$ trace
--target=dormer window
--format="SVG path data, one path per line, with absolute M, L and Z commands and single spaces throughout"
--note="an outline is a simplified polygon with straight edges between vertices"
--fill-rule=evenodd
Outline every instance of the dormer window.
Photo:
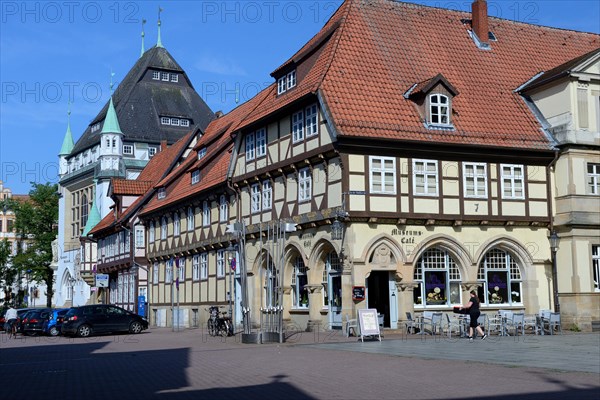
M 424 124 L 427 129 L 455 130 L 450 117 L 453 112 L 452 107 L 453 100 L 459 93 L 457 89 L 440 73 L 433 77 L 417 83 L 413 84 L 403 96 L 407 99 L 413 101 L 421 116 Z
M 91 126 L 91 133 L 93 133 L 99 130 L 100 128 L 100 123 L 97 123 Z
M 296 86 L 297 81 L 296 78 L 296 70 L 294 70 L 279 78 L 277 82 L 278 91 L 278 95 L 282 94 Z
M 178 81 L 178 74 L 173 74 L 173 72 L 170 76 L 171 82 L 177 83 Z
M 133 155 L 133 146 L 131 145 L 123 145 L 123 154 L 126 155 Z
M 204 147 L 198 151 L 198 160 L 202 159 L 207 153 L 207 149 L 208 148 Z
M 284 93 L 287 89 L 287 82 L 286 77 L 283 77 L 278 79 L 278 95 Z
M 158 71 L 153 71 L 152 79 L 155 80 L 160 80 L 160 72 Z
M 450 117 L 449 113 L 450 105 L 450 101 L 448 97 L 444 95 L 440 94 L 433 94 L 429 96 L 429 120 L 431 124 L 436 125 L 450 125 Z
M 148 154 L 149 158 L 153 157 L 156 153 L 157 149 L 156 147 L 149 147 L 148 150 Z
M 161 117 L 161 124 L 163 125 L 178 126 L 185 127 L 189 127 L 190 123 L 190 119 L 180 118 L 163 117 L 165 116 Z
M 158 189 L 157 197 L 160 201 L 160 199 L 164 199 L 166 196 L 166 189 L 163 187 L 162 187 Z
M 200 171 L 198 170 L 196 170 L 191 173 L 191 184 L 193 185 L 199 183 L 200 179 Z
M 161 74 L 162 80 L 163 81 L 167 81 L 168 83 L 169 79 L 169 73 L 164 72 Z

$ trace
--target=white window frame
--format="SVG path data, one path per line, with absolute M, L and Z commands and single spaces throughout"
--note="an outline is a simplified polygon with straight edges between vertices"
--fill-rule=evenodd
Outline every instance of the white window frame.
M 198 160 L 199 160 L 206 156 L 207 152 L 207 148 L 205 146 L 198 151 L 198 155 L 197 156 Z
M 165 283 L 172 283 L 173 277 L 173 259 L 168 259 L 165 265 Z
M 143 248 L 145 247 L 145 243 L 144 230 L 143 226 L 136 225 L 135 228 L 135 247 L 138 248 Z
M 587 190 L 588 194 L 593 195 L 600 195 L 600 164 L 594 163 L 588 163 L 586 168 L 587 176 Z
M 220 278 L 225 276 L 225 251 L 221 249 L 222 250 L 217 250 L 217 278 Z
M 502 197 L 504 199 L 525 199 L 525 178 L 524 180 L 525 169 L 524 165 L 520 164 L 501 164 L 500 168 Z M 517 182 L 521 182 L 521 194 L 517 196 L 515 188 Z M 516 170 L 520 170 L 520 178 L 515 173 Z M 505 192 L 508 188 L 510 190 L 510 194 L 506 196 Z M 509 169 L 509 173 L 505 175 L 505 169 Z M 506 187 L 508 182 L 510 183 L 510 187 Z
M 246 161 L 254 160 L 255 156 L 255 136 L 254 132 L 247 134 L 246 139 Z
M 180 119 L 180 126 L 185 127 L 189 127 L 190 123 L 191 122 L 187 119 Z
M 291 88 L 295 87 L 297 82 L 296 75 L 296 70 L 293 70 L 286 75 L 286 90 L 290 90 Z
M 210 206 L 207 200 L 204 200 L 203 203 L 203 216 L 202 220 L 203 224 L 203 227 L 207 227 L 210 226 Z
M 270 210 L 272 207 L 272 185 L 270 180 L 266 180 L 262 182 L 262 210 Z
M 196 184 L 200 182 L 200 170 L 193 170 L 191 174 L 191 183 L 192 185 Z
M 488 198 L 487 183 L 487 163 L 463 162 L 463 192 L 465 198 Z M 472 180 L 472 183 L 474 194 L 468 194 L 469 184 L 468 180 Z M 483 171 L 479 173 L 478 169 L 483 166 Z M 473 171 L 468 171 L 470 167 Z
M 200 254 L 200 279 L 203 280 L 207 280 L 208 278 L 208 253 L 205 252 Z
M 293 143 L 297 143 L 304 140 L 304 111 L 302 110 L 292 114 L 292 135 Z
M 134 155 L 133 148 L 134 150 L 133 145 L 128 145 L 124 144 L 123 147 L 123 154 L 126 155 Z
M 171 125 L 171 118 L 169 117 L 161 117 L 161 124 L 164 125 Z
M 387 194 L 396 194 L 396 161 L 395 157 L 387 157 L 369 156 L 370 172 L 370 193 Z M 375 190 L 373 184 L 378 174 L 381 181 L 381 190 Z M 386 184 L 386 177 L 391 175 L 393 184 L 390 189 Z M 385 168 L 386 161 L 392 161 L 392 168 Z M 381 167 L 374 166 L 374 161 L 380 161 Z
M 185 257 L 180 257 L 178 260 L 177 264 L 178 272 L 179 283 L 181 284 L 182 283 L 185 281 Z
M 171 73 L 170 76 L 170 81 L 176 83 L 178 82 L 178 74 Z
M 149 158 L 151 158 L 156 154 L 157 148 L 155 147 L 148 147 L 148 154 Z
M 438 93 L 434 93 L 429 96 L 429 121 L 431 125 L 440 126 L 447 126 L 451 124 L 450 119 L 450 99 L 448 96 Z M 436 116 L 439 122 L 433 122 L 434 116 Z M 434 112 L 433 108 L 437 106 L 438 112 Z M 445 117 L 446 122 L 442 122 Z M 441 101 L 445 98 L 445 102 Z
M 160 72 L 158 71 L 153 71 L 152 74 L 152 79 L 155 80 L 160 80 Z
M 312 175 L 310 169 L 308 167 L 298 170 L 298 201 L 301 202 L 310 201 L 312 197 Z
M 157 197 L 160 201 L 160 199 L 164 199 L 166 196 L 166 189 L 164 187 L 160 187 L 162 188 L 159 188 L 157 193 Z
M 287 90 L 287 76 L 285 76 L 280 78 L 279 78 L 277 82 L 278 90 L 278 95 L 279 95 L 286 92 Z
M 261 210 L 261 193 L 260 186 L 258 183 L 254 183 L 256 184 L 251 185 L 251 213 L 259 213 Z
M 159 264 L 158 262 L 154 262 L 153 267 L 153 282 L 154 284 L 158 284 L 159 282 Z
M 307 138 L 312 137 L 318 135 L 319 131 L 318 126 L 318 108 L 316 103 L 309 106 L 305 108 L 305 134 Z
M 161 74 L 161 80 L 163 81 L 167 81 L 168 83 L 169 79 L 169 73 L 163 72 Z
M 149 228 L 149 243 L 153 243 L 155 240 L 155 229 L 154 222 L 152 221 L 150 221 Z
M 600 292 L 600 245 L 592 245 L 592 282 L 594 286 L 593 289 L 596 292 Z
M 430 197 L 438 196 L 439 191 L 439 185 L 438 162 L 437 160 L 413 159 L 413 194 L 416 196 L 432 196 Z M 432 177 L 432 175 L 435 179 L 435 188 L 431 188 L 428 184 L 428 178 Z M 417 179 L 420 175 L 423 177 L 423 187 L 418 189 L 417 183 Z M 434 172 L 429 172 L 427 166 L 434 165 Z M 422 168 L 417 169 L 417 166 L 422 166 Z
M 198 254 L 194 254 L 192 260 L 192 278 L 195 282 L 196 281 L 200 280 L 200 255 Z
M 228 208 L 227 197 L 226 195 L 222 195 L 220 196 L 219 205 L 219 210 L 220 222 L 227 222 L 228 220 Z
M 188 207 L 187 214 L 187 227 L 186 227 L 188 232 L 192 232 L 195 228 L 195 220 L 194 211 L 192 207 Z
M 179 236 L 180 234 L 180 219 L 179 212 L 178 214 L 177 212 L 173 214 L 173 224 L 174 236 Z
M 171 118 L 170 124 L 173 126 L 180 126 L 180 119 L 178 118 Z
M 266 155 L 266 132 L 265 128 L 260 128 L 262 129 L 258 129 L 255 133 L 255 146 L 256 158 L 258 158 Z
M 167 219 L 164 215 L 161 219 L 160 235 L 161 239 L 161 240 L 165 240 L 167 237 Z

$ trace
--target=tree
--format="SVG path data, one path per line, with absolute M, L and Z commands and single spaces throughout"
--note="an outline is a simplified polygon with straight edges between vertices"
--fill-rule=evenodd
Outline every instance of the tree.
M 23 276 L 27 276 L 29 281 L 45 282 L 47 289 L 47 306 L 50 307 L 54 290 L 53 271 L 51 267 L 52 259 L 52 243 L 57 234 L 58 210 L 58 201 L 57 184 L 38 184 L 32 183 L 33 188 L 29 193 L 29 200 L 23 201 L 9 199 L 5 201 L 7 206 L 15 212 L 15 227 L 18 241 L 17 254 L 12 261 L 13 267 Z
M 11 246 L 7 239 L 3 239 L 0 243 L 0 286 L 3 290 L 5 294 L 5 301 L 8 301 L 12 295 L 12 288 L 14 283 L 16 279 L 16 272 L 14 268 L 12 268 L 11 261 Z

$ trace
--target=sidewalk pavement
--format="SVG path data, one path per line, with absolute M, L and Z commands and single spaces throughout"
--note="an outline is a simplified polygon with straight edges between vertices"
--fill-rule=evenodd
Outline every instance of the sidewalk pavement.
M 561 400 L 570 398 L 597 400 L 600 396 L 600 334 L 569 334 L 553 336 L 495 337 L 471 343 L 464 339 L 453 339 L 386 332 L 383 341 L 360 342 L 356 337 L 345 338 L 340 332 L 297 332 L 289 336 L 284 344 L 241 344 L 239 335 L 227 338 L 209 337 L 203 329 L 192 329 L 174 332 L 167 328 L 153 328 L 138 335 L 120 335 L 79 338 L 19 337 L 7 340 L 7 335 L 0 333 L 0 376 L 12 385 L 3 385 L 3 398 L 58 398 L 65 400 L 87 398 L 201 399 L 358 399 L 406 399 Z

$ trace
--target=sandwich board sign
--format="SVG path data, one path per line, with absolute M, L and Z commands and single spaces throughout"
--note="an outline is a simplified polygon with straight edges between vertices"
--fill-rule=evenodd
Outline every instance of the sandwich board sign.
M 109 275 L 107 274 L 96 274 L 96 286 L 99 287 L 103 287 L 105 288 L 109 286 Z
M 358 312 L 360 328 L 360 336 L 362 341 L 364 342 L 364 336 L 377 336 L 380 342 L 381 341 L 381 337 L 377 314 L 377 309 L 359 309 Z

